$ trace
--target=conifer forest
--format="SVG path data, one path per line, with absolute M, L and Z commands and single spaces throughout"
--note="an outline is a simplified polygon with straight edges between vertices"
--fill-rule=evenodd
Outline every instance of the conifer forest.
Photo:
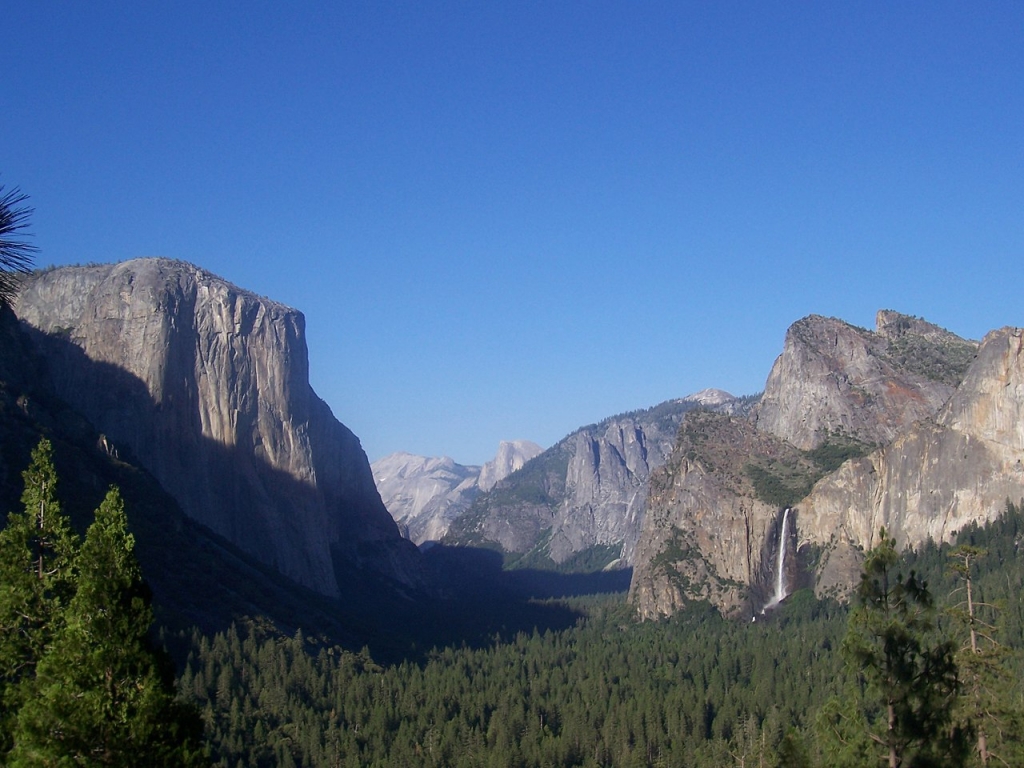
M 808 589 L 796 592 L 762 620 L 748 623 L 724 618 L 708 605 L 696 603 L 670 620 L 638 623 L 621 593 L 566 599 L 581 618 L 570 628 L 496 635 L 482 642 L 436 647 L 400 660 L 375 659 L 369 650 L 344 649 L 299 630 L 289 637 L 256 620 L 215 634 L 156 626 L 119 493 L 111 489 L 81 541 L 61 511 L 49 445 L 41 442 L 25 475 L 24 509 L 11 514 L 0 537 L 3 715 L 0 742 L 8 765 L 425 766 L 961 766 L 1024 764 L 1022 665 L 1024 567 L 1018 553 L 1024 530 L 1024 510 L 1011 502 L 995 525 L 961 531 L 957 542 L 900 555 L 886 536 L 866 558 L 861 585 L 848 604 L 818 600 Z

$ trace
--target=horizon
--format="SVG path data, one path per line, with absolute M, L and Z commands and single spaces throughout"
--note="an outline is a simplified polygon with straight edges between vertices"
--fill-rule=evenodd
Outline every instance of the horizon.
M 810 4 L 541 4 L 356 4 L 296 9 L 227 2 L 219 5 L 52 7 L 46 2 L 13 7 L 0 36 L 7 66 L 0 185 L 29 195 L 37 266 L 121 261 L 153 254 L 190 262 L 240 287 L 296 308 L 306 316 L 311 385 L 361 441 L 371 462 L 398 451 L 478 466 L 492 459 L 501 440 L 524 439 L 548 448 L 581 426 L 715 387 L 743 397 L 760 391 L 791 323 L 817 313 L 870 329 L 880 308 L 914 315 L 970 339 L 1021 321 L 1016 276 L 1024 249 L 1024 137 L 1023 5 L 937 3 L 921 9 L 871 2 L 848 8 Z

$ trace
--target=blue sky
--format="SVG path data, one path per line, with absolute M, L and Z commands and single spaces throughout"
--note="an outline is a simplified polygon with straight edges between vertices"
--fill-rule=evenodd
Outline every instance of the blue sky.
M 39 265 L 114 261 L 153 254 L 192 261 L 246 288 L 300 308 L 306 315 L 313 387 L 361 439 L 371 461 L 397 449 L 477 464 L 492 457 L 500 439 L 525 438 L 548 446 L 580 425 L 712 386 L 747 395 L 761 389 L 790 322 L 813 312 L 871 327 L 880 307 L 916 314 L 975 339 L 994 327 L 1022 324 L 1024 218 L 1024 3 L 619 2 L 72 3 L 8 3 L 0 30 L 0 182 L 31 195 Z

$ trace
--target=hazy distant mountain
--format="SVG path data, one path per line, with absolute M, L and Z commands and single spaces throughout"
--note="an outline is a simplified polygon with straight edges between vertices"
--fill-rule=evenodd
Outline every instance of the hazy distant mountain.
M 490 489 L 499 481 L 521 468 L 524 463 L 541 452 L 541 447 L 529 441 L 501 441 L 496 457 L 482 466 L 462 465 L 447 457 L 431 458 L 400 452 L 389 455 L 371 464 L 374 479 L 384 504 L 407 537 L 418 545 L 439 540 L 446 534 L 452 521 L 465 512 L 479 493 Z
M 749 407 L 755 400 L 737 398 L 719 390 L 707 390 L 653 407 L 616 416 L 573 432 L 473 501 L 469 510 L 452 521 L 445 543 L 462 545 L 501 547 L 508 561 L 523 566 L 584 570 L 630 564 L 643 519 L 649 474 L 664 463 L 672 449 L 683 414 L 699 408 L 732 413 Z
M 526 462 L 538 455 L 543 451 L 542 447 L 530 441 L 522 440 L 502 441 L 499 445 L 498 451 L 495 458 L 483 465 L 479 473 L 478 485 L 482 491 L 489 491 L 499 482 L 522 468 Z

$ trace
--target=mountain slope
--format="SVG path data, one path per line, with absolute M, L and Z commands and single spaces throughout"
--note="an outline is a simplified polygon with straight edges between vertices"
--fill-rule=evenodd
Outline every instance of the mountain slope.
M 716 390 L 708 390 L 680 399 L 669 401 L 648 409 L 620 415 L 577 430 L 535 458 L 518 471 L 475 500 L 469 510 L 452 524 L 445 543 L 500 548 L 512 564 L 587 570 L 612 564 L 630 565 L 646 507 L 648 477 L 669 457 L 683 414 L 696 409 L 709 408 L 725 412 L 741 410 L 750 403 Z

